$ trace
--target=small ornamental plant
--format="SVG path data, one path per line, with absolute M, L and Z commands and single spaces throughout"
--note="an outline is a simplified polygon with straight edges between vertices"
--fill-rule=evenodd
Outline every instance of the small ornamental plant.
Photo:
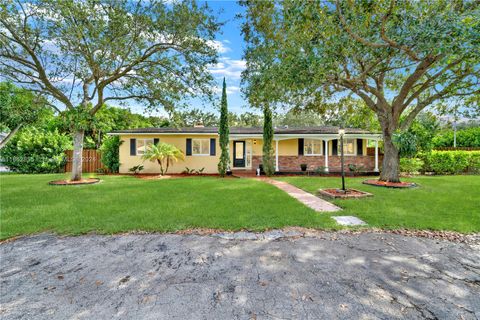
M 142 157 L 143 160 L 147 160 L 158 163 L 160 167 L 160 174 L 161 176 L 165 175 L 168 171 L 169 167 L 174 161 L 183 160 L 184 156 L 183 152 L 173 145 L 161 142 L 157 144 L 150 146 Z

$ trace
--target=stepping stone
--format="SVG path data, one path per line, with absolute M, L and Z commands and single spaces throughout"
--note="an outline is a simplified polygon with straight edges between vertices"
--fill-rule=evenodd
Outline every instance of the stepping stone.
M 346 226 L 356 226 L 367 225 L 367 223 L 358 218 L 354 216 L 332 216 L 332 217 L 338 224 Z

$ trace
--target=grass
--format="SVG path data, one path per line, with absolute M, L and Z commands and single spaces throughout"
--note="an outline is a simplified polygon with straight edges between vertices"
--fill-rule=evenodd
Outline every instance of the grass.
M 406 228 L 411 229 L 446 230 L 456 231 L 464 233 L 480 232 L 480 176 L 466 176 L 425 176 L 405 179 L 403 180 L 417 183 L 419 187 L 411 189 L 392 189 L 365 185 L 361 183 L 366 178 L 347 178 L 346 183 L 347 187 L 354 188 L 373 193 L 375 197 L 359 199 L 337 200 L 331 201 L 345 209 L 339 215 L 354 215 L 365 221 L 371 226 L 388 229 Z M 287 177 L 279 178 L 309 192 L 316 193 L 319 188 L 333 188 L 342 186 L 340 178 L 309 177 Z
M 334 222 L 326 215 L 319 215 L 278 189 L 268 184 L 248 179 L 223 179 L 212 177 L 198 177 L 163 180 L 144 180 L 126 176 L 101 176 L 102 182 L 98 184 L 78 186 L 49 186 L 48 181 L 64 178 L 64 175 L 33 175 L 1 174 L 0 179 L 0 238 L 3 239 L 18 235 L 50 231 L 62 234 L 79 234 L 94 231 L 100 233 L 115 233 L 136 230 L 165 232 L 191 228 L 215 228 L 231 230 L 247 229 L 259 230 L 289 226 L 304 226 L 320 228 L 335 228 Z
M 106 234 L 133 231 L 153 231 L 166 232 L 192 228 L 214 228 L 228 230 L 260 230 L 290 226 L 298 226 L 325 229 L 338 228 L 328 213 L 319 214 L 301 204 L 274 186 L 249 179 L 223 179 L 212 177 L 198 177 L 163 180 L 144 180 L 126 176 L 102 176 L 101 184 L 78 186 L 49 186 L 48 181 L 64 178 L 64 175 L 33 175 L 1 174 L 0 179 L 0 240 L 19 235 L 49 231 L 61 234 L 79 234 L 93 232 Z M 370 226 L 388 229 L 406 228 L 413 229 L 448 230 L 466 233 L 480 232 L 480 176 L 440 176 L 405 179 L 418 183 L 420 187 L 412 189 L 388 189 L 360 184 L 365 178 L 347 178 L 347 186 L 374 193 L 374 197 L 355 200 L 338 200 L 332 201 L 345 209 L 336 215 L 354 215 L 366 221 Z M 286 177 L 279 178 L 314 194 L 319 188 L 339 187 L 340 178 L 310 177 Z

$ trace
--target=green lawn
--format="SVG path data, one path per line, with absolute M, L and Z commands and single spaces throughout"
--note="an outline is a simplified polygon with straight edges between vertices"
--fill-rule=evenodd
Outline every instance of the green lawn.
M 149 231 L 173 231 L 191 228 L 215 228 L 229 230 L 259 230 L 289 226 L 299 226 L 326 229 L 338 228 L 328 214 L 315 213 L 272 185 L 248 179 L 223 179 L 212 177 L 198 177 L 164 180 L 143 180 L 127 176 L 102 176 L 101 184 L 78 186 L 49 186 L 48 181 L 63 178 L 63 175 L 31 175 L 1 174 L 0 179 L 0 240 L 17 235 L 51 231 L 63 234 L 79 234 L 94 231 L 100 233 L 112 233 L 136 230 Z M 480 176 L 444 176 L 440 177 L 422 177 L 407 179 L 419 183 L 418 189 L 387 189 L 360 184 L 363 178 L 347 179 L 347 186 L 374 193 L 374 197 L 356 200 L 336 200 L 335 203 L 345 209 L 337 215 L 354 215 L 366 221 L 370 226 L 393 229 L 398 228 L 451 230 L 468 233 L 480 231 Z M 280 178 L 314 194 L 318 188 L 339 186 L 340 178 L 298 177 Z
M 393 229 L 400 228 L 418 229 L 449 230 L 467 233 L 474 232 L 480 232 L 480 176 L 423 176 L 414 178 L 407 178 L 403 180 L 416 182 L 420 187 L 409 189 L 392 189 L 365 185 L 361 183 L 366 178 L 347 178 L 346 182 L 347 186 L 372 193 L 375 197 L 359 199 L 339 200 L 331 201 L 344 208 L 340 215 L 354 215 L 365 221 L 371 226 Z M 309 177 L 287 177 L 279 178 L 312 193 L 316 193 L 319 188 L 333 188 L 342 186 L 340 178 Z
M 164 180 L 143 180 L 127 176 L 102 176 L 101 184 L 78 186 L 49 186 L 48 181 L 63 178 L 63 175 L 22 175 L 4 174 L 0 176 L 1 239 L 23 234 L 52 231 L 64 234 L 77 234 L 93 231 L 101 233 L 111 233 L 135 230 L 154 231 L 172 231 L 190 228 L 216 228 L 234 230 L 244 229 L 257 230 L 290 226 L 307 226 L 321 228 L 335 228 L 334 224 L 328 215 L 320 215 L 306 207 L 273 186 L 249 179 L 223 179 L 212 177 L 199 177 Z

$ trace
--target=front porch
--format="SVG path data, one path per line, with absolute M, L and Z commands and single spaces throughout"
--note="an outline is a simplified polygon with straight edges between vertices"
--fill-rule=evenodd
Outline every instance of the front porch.
M 301 165 L 306 165 L 309 173 L 336 173 L 341 172 L 340 144 L 337 135 L 333 134 L 315 135 L 279 135 L 275 134 L 272 145 L 274 151 L 275 171 L 279 173 L 302 173 Z M 377 134 L 362 134 L 345 134 L 344 139 L 344 160 L 346 171 L 372 173 L 378 173 L 382 155 L 379 154 L 379 143 L 381 136 Z M 262 135 L 234 135 L 230 137 L 231 162 L 233 171 L 254 171 L 262 165 L 263 142 Z

